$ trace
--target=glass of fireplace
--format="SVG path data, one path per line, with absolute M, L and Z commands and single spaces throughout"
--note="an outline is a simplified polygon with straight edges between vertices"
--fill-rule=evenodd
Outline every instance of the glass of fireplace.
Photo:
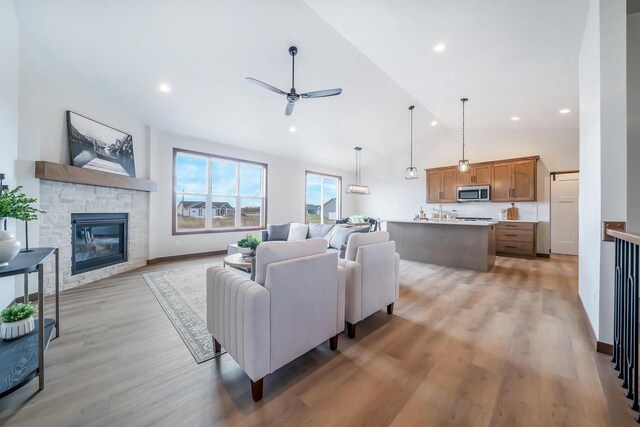
M 77 274 L 127 261 L 127 232 L 128 218 L 127 214 L 73 214 L 72 219 L 73 232 L 72 245 L 73 254 L 72 263 L 72 274 Z

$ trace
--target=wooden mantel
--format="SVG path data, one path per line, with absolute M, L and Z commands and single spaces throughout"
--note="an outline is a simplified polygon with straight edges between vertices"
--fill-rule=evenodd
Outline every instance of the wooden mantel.
M 35 177 L 44 180 L 90 185 L 103 187 L 116 188 L 148 192 L 155 192 L 157 188 L 156 182 L 148 180 L 83 168 L 45 161 L 35 161 Z

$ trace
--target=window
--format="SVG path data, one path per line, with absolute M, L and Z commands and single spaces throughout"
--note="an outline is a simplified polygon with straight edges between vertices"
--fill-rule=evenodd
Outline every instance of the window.
M 266 190 L 267 168 L 266 164 L 174 149 L 174 234 L 187 233 L 219 232 L 226 231 L 258 229 L 264 227 L 266 220 Z
M 334 224 L 336 219 L 341 215 L 341 177 L 316 173 L 307 171 L 306 174 L 306 192 L 305 219 L 306 223 Z

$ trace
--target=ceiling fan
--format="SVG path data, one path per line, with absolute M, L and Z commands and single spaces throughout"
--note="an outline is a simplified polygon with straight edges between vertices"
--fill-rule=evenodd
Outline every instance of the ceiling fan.
M 289 49 L 289 53 L 292 57 L 292 86 L 289 93 L 256 79 L 250 77 L 246 77 L 246 80 L 281 95 L 286 96 L 288 102 L 286 107 L 285 114 L 288 116 L 292 114 L 296 102 L 300 100 L 300 98 L 316 98 L 333 96 L 341 94 L 342 90 L 341 88 L 322 90 L 299 94 L 296 92 L 295 85 L 295 57 L 298 51 L 297 47 L 291 46 Z

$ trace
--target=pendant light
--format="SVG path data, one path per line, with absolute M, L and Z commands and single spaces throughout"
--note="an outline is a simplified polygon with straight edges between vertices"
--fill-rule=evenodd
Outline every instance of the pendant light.
M 468 100 L 468 98 L 461 98 L 462 106 L 462 160 L 459 161 L 458 170 L 461 173 L 470 173 L 469 160 L 465 158 L 465 104 Z
M 410 115 L 410 167 L 407 168 L 405 174 L 405 179 L 412 180 L 418 178 L 418 173 L 417 168 L 413 166 L 413 111 L 414 107 L 413 105 L 409 107 Z
M 346 189 L 346 194 L 355 194 L 366 195 L 370 194 L 369 191 L 369 187 L 361 184 L 361 153 L 362 147 L 355 147 L 354 149 L 356 152 L 356 184 L 349 184 Z

